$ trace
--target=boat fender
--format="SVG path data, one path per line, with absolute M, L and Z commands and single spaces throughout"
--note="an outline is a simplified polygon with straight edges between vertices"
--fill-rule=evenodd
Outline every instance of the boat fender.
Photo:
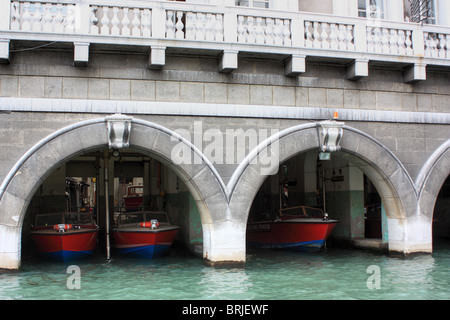
M 64 231 L 68 230 L 72 229 L 72 225 L 70 224 L 57 224 L 53 226 L 53 229 L 58 231 L 59 232 L 66 232 Z

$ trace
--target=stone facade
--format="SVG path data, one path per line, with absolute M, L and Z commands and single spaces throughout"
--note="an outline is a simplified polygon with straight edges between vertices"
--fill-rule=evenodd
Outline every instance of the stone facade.
M 333 204 L 332 195 L 327 205 L 347 207 L 343 212 L 333 211 L 343 223 L 336 231 L 336 239 L 347 241 L 363 237 L 363 176 L 367 177 L 375 187 L 383 205 L 384 219 L 383 240 L 391 252 L 406 254 L 432 251 L 432 222 L 434 205 L 438 194 L 450 172 L 449 139 L 450 81 L 448 75 L 449 58 L 428 57 L 424 79 L 411 68 L 422 65 L 418 56 L 398 56 L 347 51 L 343 55 L 332 50 L 322 57 L 322 49 L 304 48 L 303 55 L 292 54 L 299 49 L 246 44 L 231 53 L 232 64 L 228 64 L 228 44 L 216 46 L 213 42 L 165 40 L 157 69 L 151 55 L 157 42 L 143 48 L 140 38 L 120 39 L 120 44 L 104 44 L 93 36 L 85 63 L 77 63 L 76 47 L 57 42 L 42 47 L 29 44 L 31 34 L 11 31 L 8 35 L 12 40 L 6 63 L 0 65 L 0 191 L 0 268 L 17 269 L 20 265 L 23 235 L 29 216 L 29 206 L 40 187 L 60 168 L 76 167 L 72 160 L 109 148 L 108 125 L 113 114 L 126 115 L 130 120 L 130 142 L 122 149 L 139 153 L 162 164 L 170 207 L 174 216 L 183 226 L 183 241 L 192 246 L 210 264 L 245 262 L 245 231 L 249 214 L 261 187 L 267 189 L 270 197 L 276 197 L 279 165 L 288 164 L 301 183 L 291 191 L 313 205 L 321 205 L 315 197 L 317 155 L 319 148 L 318 125 L 338 111 L 340 123 L 344 123 L 341 150 L 333 154 L 325 169 L 328 178 L 341 170 L 344 183 L 333 182 L 326 187 L 346 204 Z M 227 129 L 234 134 L 257 132 L 257 144 L 246 148 L 243 157 L 227 161 L 227 146 L 237 153 L 241 147 L 237 138 L 227 145 Z M 176 147 L 186 150 L 191 163 L 176 163 L 173 158 Z M 224 155 L 212 144 L 223 137 Z M 184 4 L 164 4 L 168 9 L 181 9 Z M 277 161 L 271 170 L 267 170 L 268 160 Z M 153 173 L 148 183 L 150 191 L 156 177 Z M 301 47 L 307 43 L 308 35 L 304 36 Z M 286 13 L 274 11 L 276 18 Z M 443 34 L 448 29 L 432 29 Z M 356 58 L 366 58 L 361 66 Z M 40 195 L 50 197 L 52 191 Z M 261 52 L 265 47 L 270 49 L 268 53 Z

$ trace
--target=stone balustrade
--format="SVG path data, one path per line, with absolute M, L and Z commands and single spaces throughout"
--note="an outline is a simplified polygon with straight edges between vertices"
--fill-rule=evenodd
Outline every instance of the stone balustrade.
M 339 23 L 332 23 L 316 21 L 309 21 L 307 20 L 304 22 L 305 26 L 305 46 L 309 48 L 317 48 L 337 50 L 355 51 L 354 32 L 354 25 Z
M 450 59 L 450 34 L 439 33 L 431 32 L 424 32 L 424 36 L 425 54 L 426 57 L 435 58 Z
M 0 12 L 0 18 L 8 21 L 0 23 L 0 38 L 1 54 L 0 61 L 6 61 L 10 58 L 5 47 L 12 40 L 70 41 L 65 35 L 78 35 L 72 42 L 127 44 L 138 45 L 149 44 L 148 40 L 158 40 L 157 44 L 150 43 L 151 47 L 156 46 L 163 52 L 166 47 L 174 46 L 223 51 L 227 66 L 222 70 L 234 70 L 238 52 L 264 52 L 291 55 L 294 60 L 289 60 L 289 66 L 294 70 L 286 71 L 286 75 L 296 75 L 304 71 L 304 57 L 309 56 L 355 59 L 356 63 L 362 63 L 351 70 L 363 70 L 361 76 L 365 75 L 367 60 L 408 63 L 414 66 L 416 71 L 429 64 L 450 66 L 450 28 L 367 19 L 295 12 L 285 12 L 252 8 L 220 6 L 160 1 L 127 1 L 126 5 L 122 2 L 113 0 L 79 1 L 70 0 L 38 1 L 13 0 L 5 12 Z M 349 78 L 357 79 L 361 75 L 355 74 Z M 159 54 L 160 66 L 165 63 Z M 4 8 L 8 0 L 1 0 Z M 175 46 L 173 40 L 180 41 Z M 411 80 L 417 79 L 413 73 Z
M 399 55 L 406 55 L 410 56 L 414 55 L 413 45 L 412 40 L 412 30 L 408 29 L 404 30 L 404 29 L 389 28 L 375 27 L 367 26 L 367 52 L 390 54 Z

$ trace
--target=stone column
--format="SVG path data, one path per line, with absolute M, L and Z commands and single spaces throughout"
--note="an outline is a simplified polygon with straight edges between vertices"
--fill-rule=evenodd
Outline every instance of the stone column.
M 11 4 L 10 0 L 0 0 L 0 31 L 5 30 L 9 30 L 10 28 L 10 12 Z M 9 39 L 0 39 L 0 63 L 8 63 L 9 61 L 9 43 L 10 43 Z
M 388 0 L 390 1 L 386 1 L 385 16 L 387 20 L 403 22 L 404 20 L 404 7 L 403 0 Z
M 16 270 L 20 268 L 21 260 L 21 227 L 10 226 L 6 225 L 0 225 L 0 269 L 7 269 Z
M 362 171 L 348 162 L 342 160 L 333 155 L 333 158 L 329 164 L 327 163 L 325 172 L 326 184 L 327 211 L 331 219 L 336 219 L 340 221 L 332 235 L 335 238 L 344 241 L 350 241 L 353 239 L 364 237 L 364 190 L 363 175 Z
M 440 25 L 446 26 L 450 26 L 450 1 L 446 0 L 438 0 L 437 2 L 438 6 L 437 17 L 437 23 Z

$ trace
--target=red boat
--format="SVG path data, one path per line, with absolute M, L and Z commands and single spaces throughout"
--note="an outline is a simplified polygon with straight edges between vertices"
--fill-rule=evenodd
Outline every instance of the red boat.
M 113 239 L 113 247 L 118 253 L 143 258 L 154 258 L 162 255 L 168 252 L 179 231 L 179 226 L 171 225 L 165 212 L 138 211 L 134 212 L 121 212 L 116 221 L 116 226 L 112 229 Z
M 143 186 L 132 185 L 127 187 L 127 192 L 125 196 L 123 197 L 124 199 L 124 204 L 127 211 L 136 211 L 142 208 L 143 202 Z
M 293 207 L 280 210 L 278 218 L 274 221 L 269 221 L 249 222 L 247 228 L 247 240 L 249 245 L 261 248 L 286 249 L 292 249 L 308 251 L 317 251 L 321 249 L 329 236 L 338 222 L 337 220 L 329 220 L 326 214 L 324 215 L 322 209 L 303 206 Z M 285 213 L 291 211 L 290 215 Z
M 91 212 L 61 212 L 59 213 L 53 213 L 36 215 L 35 222 L 31 229 L 31 236 L 39 251 L 43 255 L 52 259 L 64 262 L 90 256 L 94 253 L 97 243 L 97 239 L 99 228 L 94 222 Z

